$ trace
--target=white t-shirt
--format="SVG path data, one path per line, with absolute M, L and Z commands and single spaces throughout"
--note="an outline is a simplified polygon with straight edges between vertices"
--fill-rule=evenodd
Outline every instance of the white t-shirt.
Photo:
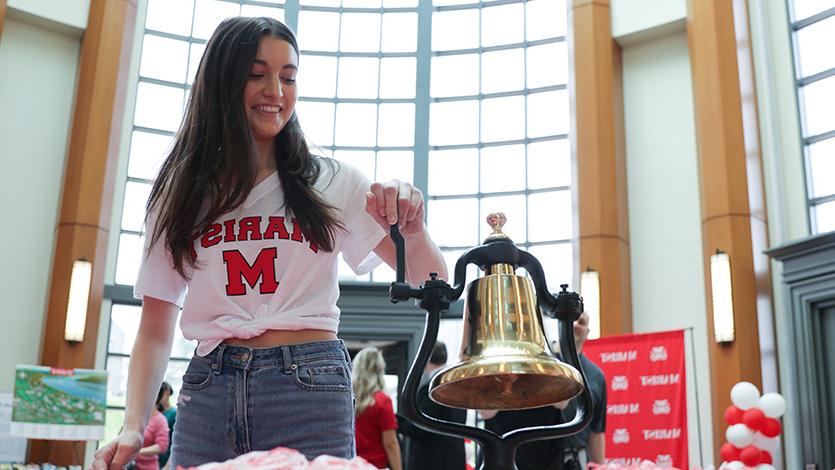
M 135 298 L 150 296 L 181 306 L 183 310 L 180 325 L 185 338 L 198 340 L 197 354 L 203 357 L 227 338 L 250 339 L 270 329 L 283 330 L 318 329 L 337 332 L 340 312 L 336 304 L 339 294 L 337 273 L 339 252 L 357 274 L 367 273 L 382 261 L 372 251 L 385 235 L 384 231 L 365 210 L 365 195 L 370 187 L 370 181 L 355 169 L 343 163 L 332 166 L 323 161 L 319 177 L 314 187 L 335 209 L 346 230 L 336 229 L 334 250 L 328 253 L 306 240 L 302 229 L 286 211 L 281 183 L 276 173 L 256 185 L 241 206 L 218 219 L 194 243 L 198 269 L 188 271 L 190 281 L 185 279 L 174 270 L 170 252 L 166 249 L 163 236 L 148 252 L 154 221 L 150 216 L 145 239 L 145 254 L 134 289 Z

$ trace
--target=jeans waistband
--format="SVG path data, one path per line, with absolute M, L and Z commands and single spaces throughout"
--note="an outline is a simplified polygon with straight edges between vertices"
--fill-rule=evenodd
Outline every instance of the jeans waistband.
M 214 369 L 219 373 L 222 367 L 231 367 L 249 370 L 253 368 L 274 367 L 282 365 L 286 368 L 290 368 L 291 364 L 319 359 L 345 359 L 350 365 L 350 357 L 342 340 L 329 340 L 306 343 L 262 348 L 239 346 L 222 343 L 211 352 L 204 357 L 194 356 L 194 359 L 203 360 L 212 363 Z

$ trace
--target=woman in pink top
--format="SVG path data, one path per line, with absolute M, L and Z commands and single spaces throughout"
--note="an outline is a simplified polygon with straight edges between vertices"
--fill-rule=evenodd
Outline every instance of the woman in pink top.
M 158 455 L 165 452 L 168 448 L 169 444 L 169 429 L 167 421 L 164 415 L 154 408 L 154 410 L 144 433 L 143 446 L 135 459 L 136 470 L 159 470 L 159 462 Z

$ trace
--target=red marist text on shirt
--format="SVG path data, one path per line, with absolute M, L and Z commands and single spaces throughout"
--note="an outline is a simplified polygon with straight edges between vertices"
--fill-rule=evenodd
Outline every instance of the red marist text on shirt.
M 284 216 L 269 216 L 267 222 L 262 230 L 262 216 L 248 216 L 237 220 L 235 219 L 226 220 L 222 223 L 215 223 L 211 225 L 201 234 L 196 237 L 200 239 L 200 243 L 203 248 L 208 248 L 223 242 L 236 242 L 252 240 L 259 240 L 280 239 L 296 241 L 301 243 L 310 240 L 307 232 L 294 217 L 292 221 L 292 232 L 288 231 Z M 318 252 L 319 248 L 317 244 L 310 242 L 310 249 L 314 252 Z
M 311 252 L 319 253 L 319 247 L 316 243 L 309 241 L 309 234 L 301 226 L 297 219 L 291 218 L 292 231 L 288 230 L 284 216 L 269 216 L 263 225 L 263 216 L 249 216 L 238 219 L 231 219 L 212 224 L 200 234 L 194 237 L 195 242 L 199 241 L 201 248 L 209 248 L 219 244 L 278 239 L 294 241 L 300 243 L 308 242 Z M 260 294 L 274 294 L 278 287 L 275 264 L 278 254 L 275 246 L 265 248 L 252 260 L 247 260 L 238 249 L 223 250 L 223 261 L 227 268 L 227 280 L 226 293 L 231 296 L 246 295 L 247 291 L 245 282 L 252 288 L 256 288 Z M 191 257 L 197 259 L 196 249 L 192 246 Z
M 235 242 L 253 240 L 281 239 L 302 242 L 308 241 L 309 237 L 306 230 L 301 227 L 297 219 L 292 218 L 292 232 L 288 232 L 284 216 L 269 216 L 265 227 L 261 230 L 262 216 L 248 216 L 238 220 L 234 219 L 226 220 L 222 223 L 213 223 L 201 233 L 193 237 L 195 241 L 199 239 L 202 248 L 208 248 L 223 242 Z M 316 254 L 320 250 L 315 242 L 309 242 L 310 249 Z M 194 260 L 197 256 L 196 251 L 192 248 L 191 254 Z

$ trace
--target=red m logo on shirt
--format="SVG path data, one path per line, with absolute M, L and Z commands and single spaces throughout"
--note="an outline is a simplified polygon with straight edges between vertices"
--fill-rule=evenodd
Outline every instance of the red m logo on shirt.
M 245 295 L 247 291 L 243 280 L 253 289 L 259 284 L 259 293 L 264 294 L 272 294 L 277 290 L 278 282 L 276 277 L 275 262 L 277 258 L 277 249 L 274 247 L 262 249 L 251 266 L 238 250 L 223 251 L 223 260 L 227 267 L 227 282 L 226 291 L 227 295 Z

